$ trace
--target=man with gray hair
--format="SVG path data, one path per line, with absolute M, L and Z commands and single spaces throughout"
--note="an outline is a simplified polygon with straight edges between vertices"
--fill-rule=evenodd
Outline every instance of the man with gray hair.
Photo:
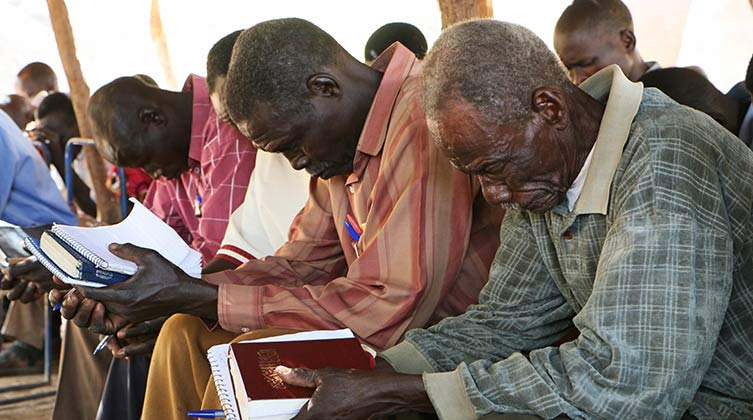
M 287 383 L 318 388 L 312 400 L 295 419 L 358 419 L 408 410 L 435 410 L 441 419 L 473 419 L 493 413 L 512 413 L 550 418 L 749 418 L 753 410 L 753 296 L 753 202 L 753 152 L 708 116 L 676 103 L 657 90 L 629 81 L 616 65 L 606 68 L 577 88 L 566 77 L 553 53 L 533 33 L 517 25 L 488 20 L 464 22 L 445 31 L 430 53 L 422 73 L 422 92 L 427 121 L 433 138 L 456 168 L 478 177 L 488 202 L 510 207 L 501 229 L 501 241 L 479 304 L 428 329 L 413 329 L 401 343 L 383 352 L 376 372 L 276 368 Z

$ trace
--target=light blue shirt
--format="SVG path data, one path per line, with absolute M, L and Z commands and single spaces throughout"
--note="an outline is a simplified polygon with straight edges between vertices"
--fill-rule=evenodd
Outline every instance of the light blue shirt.
M 7 114 L 0 110 L 0 220 L 24 227 L 30 227 L 56 223 L 78 225 L 77 219 L 68 207 L 52 179 L 47 165 L 33 146 Z

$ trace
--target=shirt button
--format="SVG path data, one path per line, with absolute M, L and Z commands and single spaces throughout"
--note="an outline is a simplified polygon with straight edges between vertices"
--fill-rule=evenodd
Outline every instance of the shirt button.
M 250 329 L 246 327 L 244 327 L 239 330 L 243 333 L 246 333 L 250 331 Z
M 193 169 L 193 172 L 197 174 L 198 174 L 200 170 L 201 169 L 197 167 Z
M 573 239 L 573 236 L 571 232 L 569 231 L 565 231 L 563 235 L 564 239 L 569 241 Z

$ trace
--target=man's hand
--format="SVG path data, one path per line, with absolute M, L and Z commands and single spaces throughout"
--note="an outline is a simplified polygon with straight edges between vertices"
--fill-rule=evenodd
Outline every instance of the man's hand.
M 303 407 L 294 420 L 322 419 L 339 420 L 355 420 L 380 418 L 386 415 L 409 411 L 432 412 L 433 408 L 425 391 L 421 376 L 397 374 L 389 369 L 382 369 L 374 371 L 335 369 L 312 370 L 300 368 L 292 369 L 279 365 L 275 371 L 287 384 L 316 389 L 309 403 Z
M 130 323 L 126 319 L 115 314 L 108 313 L 103 304 L 90 299 L 84 298 L 75 290 L 69 294 L 64 291 L 56 290 L 52 290 L 49 295 L 50 303 L 54 305 L 61 301 L 61 314 L 64 318 L 68 319 L 81 328 L 87 328 L 96 333 L 103 334 L 113 334 Z
M 155 251 L 138 247 L 130 244 L 111 244 L 109 249 L 113 254 L 137 264 L 138 270 L 132 277 L 123 282 L 103 288 L 80 287 L 80 290 L 85 297 L 102 303 L 109 313 L 114 313 L 134 323 L 179 313 L 184 313 L 211 319 L 217 319 L 217 287 L 191 277 L 186 274 Z
M 133 325 L 127 327 L 118 331 L 116 340 L 110 340 L 108 345 L 114 357 L 119 358 L 129 358 L 135 356 L 151 354 L 158 335 L 167 317 L 162 317 L 157 319 L 146 321 Z
M 52 289 L 61 287 L 53 282 L 51 274 L 33 257 L 25 258 L 12 258 L 7 269 L 2 269 L 2 280 L 0 283 L 0 288 L 7 290 L 11 290 L 7 295 L 9 300 L 20 300 L 23 304 L 36 300 Z

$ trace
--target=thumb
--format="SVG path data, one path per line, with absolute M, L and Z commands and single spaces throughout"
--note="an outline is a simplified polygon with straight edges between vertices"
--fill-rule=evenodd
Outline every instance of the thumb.
M 141 265 L 146 255 L 151 252 L 151 250 L 144 248 L 139 247 L 129 243 L 121 244 L 115 243 L 111 243 L 108 248 L 110 252 L 117 256 L 126 260 L 132 261 L 138 265 Z
M 107 287 L 97 288 L 82 286 L 75 286 L 78 292 L 85 298 L 99 302 L 105 302 L 122 303 L 127 300 L 123 293 L 119 292 L 116 287 L 117 285 Z
M 318 373 L 314 370 L 303 368 L 297 368 L 291 369 L 285 366 L 276 366 L 275 371 L 283 380 L 286 384 L 297 386 L 311 388 L 316 388 L 317 386 L 316 380 Z

